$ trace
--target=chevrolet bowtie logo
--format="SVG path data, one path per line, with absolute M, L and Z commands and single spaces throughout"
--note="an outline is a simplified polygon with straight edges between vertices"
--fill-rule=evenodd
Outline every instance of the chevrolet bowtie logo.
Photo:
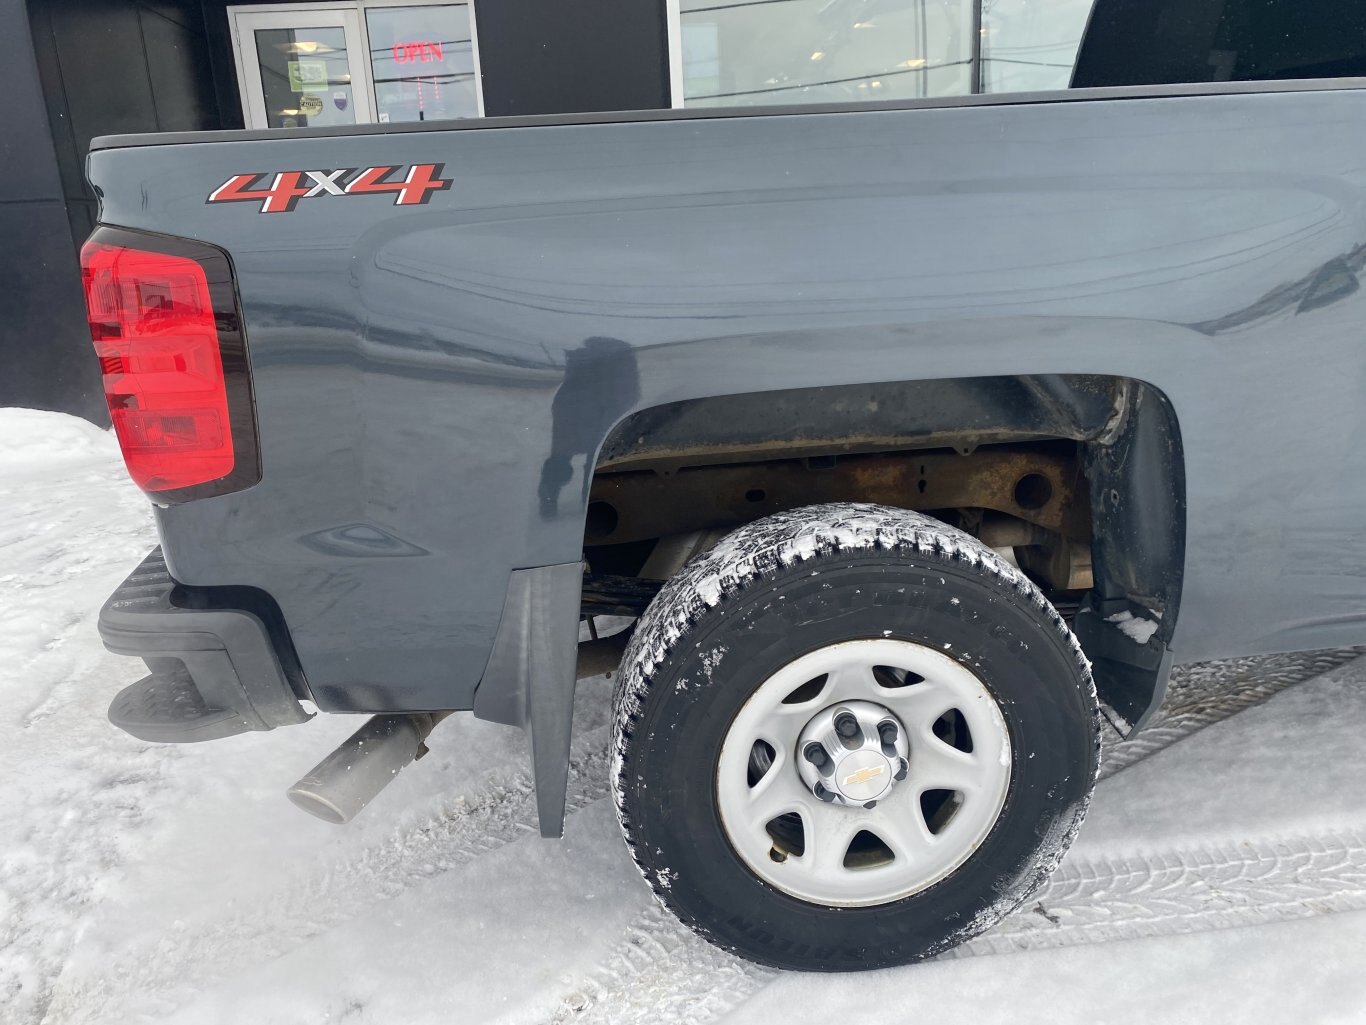
M 886 772 L 886 766 L 878 766 L 872 766 L 861 769 L 844 778 L 843 785 L 854 785 L 864 783 Z

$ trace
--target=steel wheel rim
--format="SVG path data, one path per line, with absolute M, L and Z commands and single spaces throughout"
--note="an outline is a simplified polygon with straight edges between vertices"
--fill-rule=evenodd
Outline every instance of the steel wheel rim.
M 817 905 L 853 907 L 890 903 L 919 893 L 951 874 L 975 853 L 1001 816 L 1011 780 L 1012 752 L 1006 722 L 992 694 L 970 669 L 939 651 L 914 642 L 883 638 L 838 642 L 795 659 L 761 683 L 736 716 L 727 733 L 716 768 L 715 797 L 721 824 L 734 851 L 755 875 L 786 894 Z M 871 808 L 832 805 L 818 798 L 799 772 L 797 743 L 809 721 L 841 702 L 871 702 L 892 710 L 906 732 L 910 748 L 906 775 Z M 754 778 L 765 759 L 759 741 L 772 750 L 767 769 Z

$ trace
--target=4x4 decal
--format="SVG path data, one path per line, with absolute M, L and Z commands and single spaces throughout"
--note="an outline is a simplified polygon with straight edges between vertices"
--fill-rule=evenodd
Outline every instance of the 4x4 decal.
M 439 163 L 412 164 L 404 177 L 396 177 L 402 165 L 387 165 L 358 169 L 288 171 L 271 174 L 260 172 L 234 175 L 208 195 L 206 202 L 260 202 L 260 213 L 283 213 L 293 211 L 299 200 L 325 196 L 349 196 L 378 193 L 393 193 L 395 205 L 404 206 L 424 205 L 437 192 L 451 187 L 452 181 L 440 177 L 444 165 Z M 268 179 L 272 180 L 269 188 L 257 187 Z

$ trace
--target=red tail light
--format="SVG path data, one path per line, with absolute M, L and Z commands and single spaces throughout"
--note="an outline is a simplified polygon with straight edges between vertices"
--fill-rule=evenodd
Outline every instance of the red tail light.
M 100 227 L 82 249 L 81 260 L 89 322 L 113 422 L 130 475 L 139 486 L 162 500 L 178 501 L 239 490 L 260 480 L 249 373 L 230 264 L 221 250 L 199 243 Z

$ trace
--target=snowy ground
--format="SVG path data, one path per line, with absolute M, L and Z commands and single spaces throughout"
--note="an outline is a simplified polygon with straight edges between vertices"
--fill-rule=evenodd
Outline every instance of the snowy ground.
M 581 686 L 565 841 L 540 841 L 519 733 L 456 715 L 433 734 L 431 755 L 410 769 L 354 824 L 339 830 L 303 816 L 285 801 L 282 789 L 354 728 L 356 720 L 326 719 L 285 730 L 190 747 L 144 745 L 112 729 L 103 718 L 110 697 L 139 674 L 139 663 L 105 654 L 93 629 L 98 605 L 155 542 L 145 502 L 125 480 L 112 438 L 80 421 L 52 414 L 0 409 L 0 934 L 0 1023 L 206 1023 L 745 1022 L 847 1018 L 899 1022 L 1366 1022 L 1366 747 L 1366 660 L 1351 651 L 1237 660 L 1181 669 L 1162 719 L 1137 741 L 1110 745 L 1092 813 L 1077 845 L 1038 900 L 988 935 L 935 963 L 853 977 L 771 973 L 716 951 L 673 924 L 654 904 L 624 852 L 606 794 L 606 680 Z

